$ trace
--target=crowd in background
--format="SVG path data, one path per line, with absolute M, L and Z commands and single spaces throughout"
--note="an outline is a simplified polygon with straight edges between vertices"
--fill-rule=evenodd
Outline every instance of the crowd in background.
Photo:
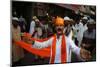
M 85 15 L 83 16 L 78 20 L 77 21 L 73 19 L 72 18 L 67 16 L 63 17 L 65 23 L 65 27 L 64 31 L 65 35 L 69 37 L 74 41 L 77 46 L 82 47 L 86 49 L 91 51 L 91 53 L 95 53 L 96 45 L 96 21 L 93 19 L 88 15 Z M 29 32 L 27 32 L 31 34 L 33 38 L 37 38 L 41 39 L 43 38 L 47 38 L 51 36 L 56 33 L 54 29 L 55 29 L 54 22 L 55 24 L 55 20 L 57 16 L 51 16 L 47 14 L 46 16 L 47 17 L 43 19 L 39 18 L 37 17 L 39 16 L 33 16 L 31 21 L 30 24 Z M 22 16 L 18 17 L 12 17 L 11 29 L 12 33 L 12 39 L 18 40 L 22 40 L 21 33 L 26 32 L 27 24 L 29 22 L 26 22 L 25 18 Z M 22 58 L 24 58 L 24 52 L 23 48 L 20 47 L 15 45 L 12 45 L 12 56 L 13 62 L 16 62 Z M 37 59 L 41 57 L 34 56 L 35 59 Z M 89 45 L 87 45 L 83 43 L 87 43 Z M 13 42 L 12 44 L 14 44 Z

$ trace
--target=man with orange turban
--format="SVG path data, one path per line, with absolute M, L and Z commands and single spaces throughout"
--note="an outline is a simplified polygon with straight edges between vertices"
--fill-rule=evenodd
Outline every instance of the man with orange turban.
M 51 46 L 51 52 L 50 59 L 50 63 L 62 63 L 71 62 L 71 51 L 72 51 L 76 54 L 78 54 L 76 55 L 85 60 L 89 60 L 91 57 L 91 56 L 90 52 L 82 48 L 77 47 L 72 40 L 72 39 L 64 35 L 63 31 L 64 29 L 64 19 L 60 18 L 62 17 L 57 17 L 54 24 L 55 24 L 55 26 L 56 34 L 52 37 L 45 41 L 41 42 L 37 41 L 33 41 L 33 45 L 31 45 L 35 48 L 41 49 L 44 48 Z

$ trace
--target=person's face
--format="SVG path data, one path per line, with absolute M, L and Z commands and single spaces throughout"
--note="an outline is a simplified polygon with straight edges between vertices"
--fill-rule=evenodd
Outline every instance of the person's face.
M 95 44 L 95 40 L 93 39 L 87 38 L 85 38 L 82 40 L 81 47 L 87 50 L 91 51 L 94 50 L 92 49 L 96 47 L 93 47 Z
M 88 27 L 88 31 L 90 32 L 94 31 L 92 30 L 95 29 L 93 24 L 89 24 L 87 25 Z
M 52 21 L 54 24 L 55 20 L 55 17 L 52 17 Z
M 39 21 L 35 21 L 37 26 L 38 24 L 39 26 Z
M 12 23 L 15 28 L 17 28 L 18 25 L 18 21 L 12 20 Z
M 88 21 L 84 19 L 83 21 L 82 19 L 83 24 L 86 24 L 87 22 Z
M 58 25 L 54 28 L 56 29 L 56 33 L 59 35 L 62 35 L 63 34 L 64 26 L 62 25 Z
M 68 21 L 65 21 L 65 24 L 66 26 L 70 24 L 72 22 Z

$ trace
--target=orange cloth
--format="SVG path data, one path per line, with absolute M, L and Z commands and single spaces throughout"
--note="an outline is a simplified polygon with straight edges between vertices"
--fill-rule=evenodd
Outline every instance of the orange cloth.
M 50 52 L 51 48 L 51 47 L 41 49 L 37 49 L 32 47 L 32 44 L 28 44 L 22 41 L 15 41 L 13 42 L 17 44 L 15 45 L 21 46 L 19 47 L 23 48 L 28 51 L 32 53 L 33 54 L 43 57 L 50 57 L 51 50 Z M 40 39 L 30 38 L 30 40 L 42 42 L 48 40 L 50 38 Z M 22 35 L 29 38 L 31 35 L 29 33 L 25 33 Z M 53 37 L 53 36 L 52 35 L 52 37 Z
M 17 45 L 32 53 L 33 54 L 43 57 L 50 57 L 50 47 L 42 49 L 39 49 L 33 48 L 31 44 L 28 44 L 22 41 L 15 41 L 16 45 Z
M 52 44 L 52 47 L 51 47 L 40 49 L 33 48 L 31 44 L 28 44 L 22 41 L 15 41 L 16 44 L 25 49 L 33 54 L 38 55 L 42 57 L 50 57 L 51 55 L 51 59 L 50 63 L 54 63 L 56 51 L 56 35 L 55 35 L 51 37 L 54 37 Z M 61 51 L 61 63 L 65 63 L 66 61 L 66 57 L 67 57 L 66 53 L 66 49 L 65 38 L 63 34 L 62 38 Z M 31 40 L 36 41 L 42 42 L 48 40 L 49 38 L 44 39 L 40 39 L 30 38 Z M 52 52 L 52 57 L 51 54 L 51 50 Z M 28 34 L 28 33 L 27 32 L 27 34 Z
M 67 48 L 66 47 L 65 38 L 63 34 L 62 38 L 61 51 L 61 63 L 66 63 L 67 61 L 66 60 L 67 56 L 66 53 L 67 55 L 66 50 Z

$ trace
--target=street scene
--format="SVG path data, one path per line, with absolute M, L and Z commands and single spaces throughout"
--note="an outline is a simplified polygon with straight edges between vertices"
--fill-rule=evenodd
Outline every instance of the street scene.
M 11 18 L 11 42 L 12 40 L 11 49 L 11 56 L 12 66 L 21 66 L 34 65 L 53 64 L 74 63 L 83 62 L 92 62 L 96 61 L 96 6 L 92 5 L 85 5 L 71 4 L 53 3 L 34 2 L 15 1 L 12 1 Z

